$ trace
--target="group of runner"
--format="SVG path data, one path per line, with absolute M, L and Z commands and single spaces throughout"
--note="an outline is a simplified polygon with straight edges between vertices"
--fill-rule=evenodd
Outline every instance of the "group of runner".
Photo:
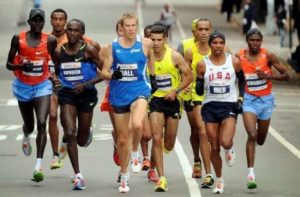
M 62 167 L 62 160 L 68 153 L 74 172 L 72 180 L 74 190 L 85 190 L 85 182 L 79 168 L 78 145 L 85 148 L 91 143 L 93 131 L 91 125 L 94 109 L 98 100 L 95 84 L 103 80 L 107 80 L 107 87 L 100 111 L 108 111 L 113 125 L 114 153 L 114 160 L 120 167 L 118 178 L 120 193 L 129 192 L 130 188 L 128 182 L 130 177 L 128 167 L 129 162 L 132 172 L 137 173 L 143 170 L 148 170 L 148 180 L 156 182 L 155 191 L 168 191 L 168 185 L 163 166 L 163 152 L 168 153 L 174 148 L 180 118 L 185 109 L 191 129 L 190 143 L 192 147 L 194 160 L 192 178 L 202 178 L 202 163 L 206 172 L 201 188 L 213 188 L 213 193 L 224 193 L 224 181 L 222 173 L 221 145 L 224 149 L 226 164 L 233 166 L 236 156 L 233 143 L 238 113 L 242 113 L 245 127 L 248 137 L 246 148 L 248 167 L 248 188 L 253 189 L 257 187 L 254 170 L 255 144 L 262 145 L 266 139 L 274 104 L 274 98 L 272 92 L 272 80 L 289 80 L 287 72 L 274 54 L 261 47 L 263 36 L 258 29 L 251 29 L 246 35 L 247 47 L 234 55 L 225 46 L 225 35 L 218 31 L 214 31 L 211 21 L 203 17 L 192 21 L 192 38 L 183 41 L 176 50 L 168 46 L 168 30 L 162 23 L 155 23 L 146 27 L 144 37 L 137 35 L 138 18 L 132 13 L 124 13 L 116 25 L 117 38 L 110 43 L 102 47 L 96 42 L 84 36 L 85 26 L 83 21 L 76 19 L 68 20 L 67 13 L 62 9 L 56 9 L 51 14 L 52 34 L 42 33 L 45 22 L 45 12 L 37 7 L 30 11 L 28 22 L 30 29 L 13 36 L 7 62 L 7 68 L 13 71 L 16 77 L 13 82 L 13 92 L 17 99 L 23 120 L 23 131 L 22 150 L 28 157 L 31 153 L 30 135 L 34 130 L 34 113 L 36 114 L 38 135 L 36 140 L 37 148 L 37 158 L 32 180 L 38 182 L 43 181 L 42 159 L 47 140 L 46 129 L 47 118 L 49 113 L 49 131 L 53 154 L 53 159 L 50 168 L 55 169 Z M 57 118 L 57 109 L 59 105 L 61 112 L 60 117 L 64 132 L 63 138 L 59 149 Z M 152 139 L 151 156 L 148 155 L 148 142 Z M 138 153 L 140 143 L 144 158 Z M 212 173 L 211 162 L 214 168 L 215 178 Z M 235 84 L 238 77 L 238 92 Z M 273 66 L 278 72 L 272 72 Z

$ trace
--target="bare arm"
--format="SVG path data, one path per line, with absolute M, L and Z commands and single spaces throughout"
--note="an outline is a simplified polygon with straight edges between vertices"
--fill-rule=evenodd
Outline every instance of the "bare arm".
M 18 35 L 14 35 L 11 41 L 11 44 L 10 49 L 8 55 L 6 66 L 7 69 L 12 71 L 15 70 L 22 69 L 23 64 L 14 64 L 13 62 L 16 55 L 19 50 L 19 37 Z
M 186 51 L 185 56 L 184 54 L 184 59 L 188 66 L 191 67 L 192 62 L 193 58 L 193 53 L 191 49 L 192 48 L 188 48 Z
M 112 49 L 112 45 L 110 44 L 101 49 L 101 55 L 103 63 L 103 68 L 101 74 L 101 78 L 105 80 L 110 80 L 112 78 L 111 67 L 113 62 Z
M 286 68 L 280 63 L 280 61 L 275 54 L 271 53 L 268 52 L 267 55 L 268 63 L 270 66 L 274 66 L 274 67 L 278 72 L 276 74 L 274 73 L 273 72 L 271 76 L 270 74 L 270 79 L 272 79 L 282 81 L 287 81 L 291 78 L 290 77 L 287 72 Z
M 155 73 L 154 66 L 154 57 L 152 48 L 153 46 L 152 40 L 151 40 L 147 38 L 143 38 L 143 48 L 144 52 L 146 55 L 148 59 L 147 64 L 148 69 L 150 73 L 150 75 L 154 76 L 154 71 Z
M 54 52 L 57 46 L 57 40 L 54 36 L 50 35 L 48 35 L 48 40 L 47 44 L 48 42 L 47 47 L 48 51 L 51 57 L 52 60 L 54 56 Z

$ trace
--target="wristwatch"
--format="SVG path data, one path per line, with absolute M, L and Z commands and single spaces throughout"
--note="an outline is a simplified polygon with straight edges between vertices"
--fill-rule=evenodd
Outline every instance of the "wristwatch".
M 178 94 L 182 91 L 180 90 L 182 89 L 178 88 L 175 90 L 176 94 Z

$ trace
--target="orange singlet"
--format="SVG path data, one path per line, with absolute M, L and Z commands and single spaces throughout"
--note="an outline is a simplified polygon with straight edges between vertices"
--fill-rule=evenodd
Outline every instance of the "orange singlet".
M 27 44 L 27 40 L 26 38 L 27 32 L 23 31 L 25 32 L 20 32 L 19 37 L 19 50 L 18 54 L 14 59 L 14 64 L 23 64 L 28 61 L 34 64 L 32 71 L 15 70 L 14 75 L 21 81 L 29 85 L 34 85 L 42 82 L 48 79 L 49 73 L 48 63 L 49 59 L 49 54 L 47 46 L 48 39 L 48 35 L 44 33 L 41 34 L 41 39 L 39 44 L 35 47 L 31 47 Z
M 267 73 L 271 74 L 273 72 L 272 71 L 269 65 L 268 67 L 267 56 L 267 50 L 261 47 L 260 51 L 259 56 L 257 61 L 252 62 L 247 59 L 245 54 L 246 54 L 248 49 L 241 49 L 239 52 L 240 60 L 244 74 L 246 82 L 245 88 L 245 92 L 252 95 L 257 96 L 265 96 L 271 94 L 272 88 L 272 84 L 271 80 L 263 79 L 258 79 L 256 72 L 256 70 L 261 70 Z

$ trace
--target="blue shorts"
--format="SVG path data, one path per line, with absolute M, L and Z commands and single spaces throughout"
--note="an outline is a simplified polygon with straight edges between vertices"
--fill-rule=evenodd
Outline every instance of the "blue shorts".
M 53 94 L 52 93 L 52 84 L 50 80 L 46 80 L 42 82 L 35 85 L 29 85 L 24 83 L 18 79 L 13 80 L 12 89 L 14 95 L 17 99 L 19 101 L 23 102 L 27 102 L 31 101 L 35 98 Z
M 250 112 L 256 115 L 259 120 L 266 120 L 270 119 L 274 108 L 274 98 L 273 94 L 268 95 L 259 97 L 245 93 L 244 96 L 243 108 L 243 112 Z

